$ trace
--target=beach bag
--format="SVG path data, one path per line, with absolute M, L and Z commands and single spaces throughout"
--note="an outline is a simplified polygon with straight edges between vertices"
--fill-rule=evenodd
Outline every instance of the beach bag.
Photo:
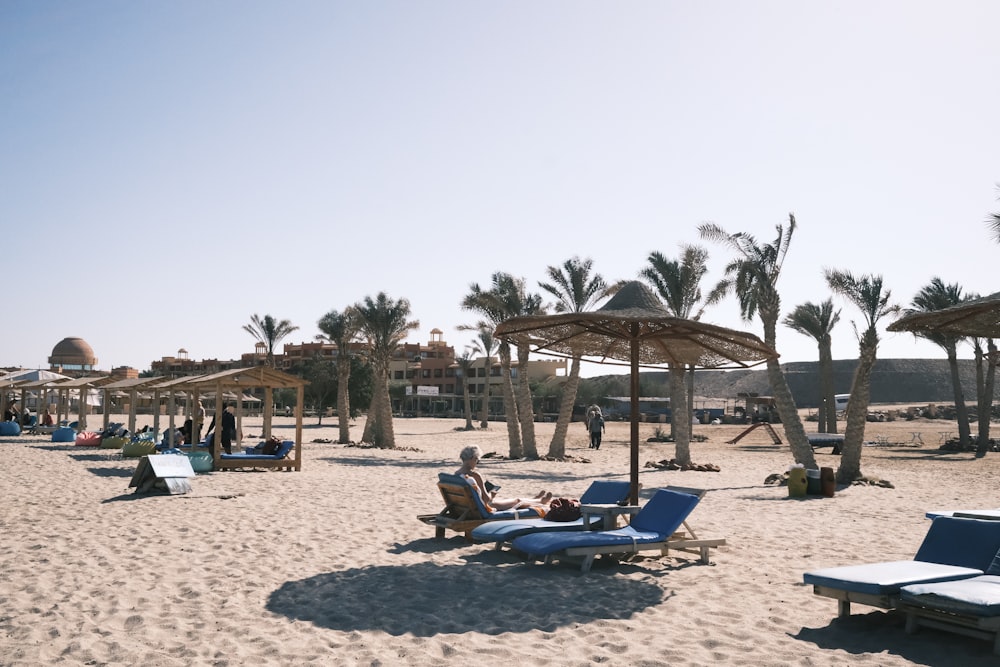
M 282 440 L 276 436 L 271 436 L 263 445 L 262 453 L 266 455 L 276 455 L 282 444 Z
M 555 498 L 551 501 L 549 510 L 545 515 L 545 519 L 553 521 L 564 522 L 573 521 L 581 518 L 581 505 L 579 500 L 575 499 L 559 497 L 561 498 Z

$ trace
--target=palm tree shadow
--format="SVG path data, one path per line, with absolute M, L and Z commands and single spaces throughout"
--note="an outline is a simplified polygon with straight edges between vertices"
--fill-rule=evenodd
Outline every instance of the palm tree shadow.
M 274 613 L 327 628 L 346 632 L 378 630 L 394 636 L 409 634 L 425 638 L 447 633 L 481 632 L 493 635 L 509 632 L 552 631 L 560 627 L 602 619 L 624 619 L 665 600 L 664 591 L 653 583 L 616 576 L 600 577 L 599 595 L 593 585 L 581 585 L 579 574 L 555 568 L 527 568 L 518 563 L 512 565 L 468 563 L 461 565 L 444 565 L 426 562 L 403 566 L 369 566 L 322 574 L 286 583 L 270 595 L 265 608 Z

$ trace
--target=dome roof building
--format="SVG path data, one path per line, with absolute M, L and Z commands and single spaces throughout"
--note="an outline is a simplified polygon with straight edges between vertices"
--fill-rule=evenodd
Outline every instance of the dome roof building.
M 91 346 L 81 338 L 68 336 L 55 345 L 48 360 L 51 368 L 61 371 L 92 371 L 97 363 L 97 359 Z

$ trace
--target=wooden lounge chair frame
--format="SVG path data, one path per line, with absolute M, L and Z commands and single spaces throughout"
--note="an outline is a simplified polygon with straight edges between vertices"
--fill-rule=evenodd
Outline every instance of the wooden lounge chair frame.
M 905 613 L 906 617 L 905 630 L 906 634 L 915 634 L 921 626 L 993 642 L 993 654 L 1000 655 L 1000 617 L 983 617 L 947 612 L 901 602 L 897 607 L 898 611 Z
M 474 497 L 472 487 L 468 484 L 461 484 L 439 481 L 437 485 L 445 504 L 444 508 L 437 514 L 421 515 L 417 518 L 427 524 L 435 527 L 435 538 L 444 538 L 446 529 L 464 533 L 468 541 L 472 541 L 471 532 L 475 527 L 490 520 L 482 515 Z

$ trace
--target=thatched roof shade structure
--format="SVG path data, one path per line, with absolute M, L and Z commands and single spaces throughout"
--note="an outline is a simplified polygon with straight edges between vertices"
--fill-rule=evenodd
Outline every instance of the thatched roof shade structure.
M 748 367 L 779 356 L 777 352 L 768 346 L 755 335 L 701 322 L 672 317 L 651 290 L 641 282 L 627 282 L 602 308 L 590 312 L 515 317 L 502 322 L 496 329 L 496 336 L 514 344 L 525 341 L 537 352 L 567 356 L 593 357 L 600 363 L 626 362 L 631 368 L 631 502 L 638 503 L 639 366 L 644 365 L 673 364 L 709 368 Z
M 957 336 L 972 336 L 984 338 L 1000 338 L 1000 291 L 984 297 L 967 301 L 941 310 L 926 312 L 910 312 L 886 327 L 890 331 L 902 331 L 950 334 Z

